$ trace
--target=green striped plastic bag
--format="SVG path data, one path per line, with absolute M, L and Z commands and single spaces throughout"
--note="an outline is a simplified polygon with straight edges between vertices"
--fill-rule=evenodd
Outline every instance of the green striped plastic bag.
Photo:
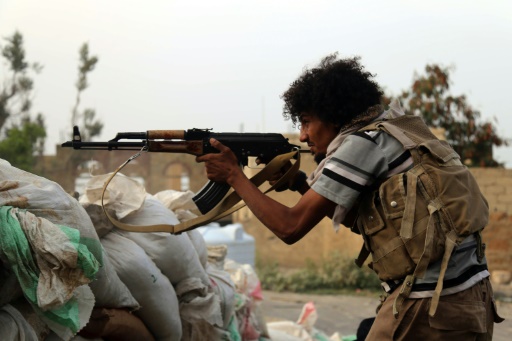
M 99 262 L 84 244 L 80 242 L 80 232 L 75 229 L 61 225 L 56 225 L 43 218 L 39 218 L 24 210 L 3 205 L 0 209 L 0 251 L 3 260 L 8 262 L 7 267 L 11 269 L 17 277 L 25 297 L 35 311 L 57 335 L 64 339 L 72 337 L 88 320 L 94 304 L 94 296 L 86 284 L 93 279 L 99 268 Z

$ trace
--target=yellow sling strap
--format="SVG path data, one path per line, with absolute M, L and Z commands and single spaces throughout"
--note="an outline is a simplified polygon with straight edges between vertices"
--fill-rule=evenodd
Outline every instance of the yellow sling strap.
M 108 214 L 103 201 L 105 192 L 108 185 L 115 175 L 127 164 L 141 154 L 142 151 L 131 157 L 115 170 L 104 184 L 101 197 L 102 208 L 107 218 L 111 221 L 113 225 L 123 230 L 134 232 L 168 232 L 172 234 L 178 234 L 219 219 L 228 215 L 245 206 L 244 203 L 237 204 L 242 200 L 238 194 L 231 188 L 219 204 L 207 213 L 176 225 L 162 224 L 142 226 L 126 224 L 119 221 Z M 264 168 L 249 180 L 258 188 L 274 174 L 280 170 L 287 162 L 294 160 L 290 169 L 272 186 L 263 193 L 267 193 L 280 186 L 288 182 L 298 170 L 300 166 L 300 155 L 299 151 L 292 151 L 292 152 L 276 156 L 272 161 L 267 164 Z

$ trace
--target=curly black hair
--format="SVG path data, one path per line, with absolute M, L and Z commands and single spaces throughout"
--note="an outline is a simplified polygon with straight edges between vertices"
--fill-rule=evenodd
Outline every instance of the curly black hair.
M 375 117 L 375 107 L 379 106 L 383 93 L 378 84 L 371 79 L 375 76 L 366 71 L 360 63 L 360 57 L 356 57 L 338 60 L 337 52 L 323 58 L 317 67 L 310 69 L 305 69 L 298 79 L 291 84 L 288 90 L 283 93 L 281 97 L 284 101 L 283 116 L 292 121 L 295 127 L 300 121 L 300 116 L 305 113 L 312 114 L 319 117 L 322 122 L 332 123 L 341 127 L 361 121 L 367 121 Z

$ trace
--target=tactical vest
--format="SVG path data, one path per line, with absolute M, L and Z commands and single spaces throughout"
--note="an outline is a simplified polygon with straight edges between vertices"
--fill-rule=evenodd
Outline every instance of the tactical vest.
M 365 244 L 358 260 L 358 265 L 362 265 L 370 252 L 372 257 L 371 267 L 382 281 L 403 280 L 400 293 L 394 303 L 394 315 L 398 315 L 400 306 L 409 295 L 416 278 L 423 278 L 429 264 L 441 259 L 441 270 L 429 313 L 434 316 L 443 284 L 443 280 L 452 251 L 467 237 L 473 234 L 477 237 L 479 261 L 483 258 L 483 249 L 480 232 L 488 224 L 488 204 L 470 171 L 462 164 L 459 156 L 447 143 L 436 138 L 420 117 L 410 115 L 406 115 L 388 120 L 375 122 L 361 129 L 363 131 L 382 130 L 396 138 L 411 154 L 414 164 L 413 168 L 403 173 L 397 174 L 385 180 L 375 190 L 363 195 L 359 208 L 357 226 L 364 238 Z

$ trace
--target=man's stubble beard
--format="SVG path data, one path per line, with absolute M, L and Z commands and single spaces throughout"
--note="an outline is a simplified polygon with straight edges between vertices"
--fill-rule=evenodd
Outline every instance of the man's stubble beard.
M 318 153 L 320 154 L 315 154 L 314 156 L 314 160 L 317 164 L 317 165 L 323 160 L 326 158 L 326 153 Z

